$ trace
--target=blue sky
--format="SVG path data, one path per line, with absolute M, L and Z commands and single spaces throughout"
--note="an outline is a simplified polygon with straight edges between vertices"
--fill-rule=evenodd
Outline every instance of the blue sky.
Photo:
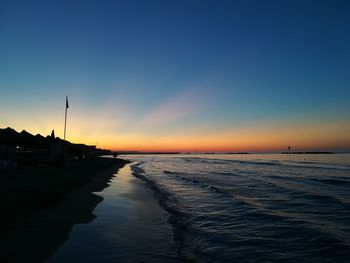
M 135 141 L 141 140 L 141 136 L 183 136 L 194 133 L 204 136 L 215 135 L 265 122 L 271 123 L 271 134 L 276 126 L 290 126 L 314 123 L 318 125 L 336 122 L 343 124 L 349 122 L 350 104 L 350 3 L 346 1 L 0 1 L 0 124 L 47 134 L 53 128 L 60 130 L 62 110 L 65 95 L 70 96 L 72 116 L 71 121 L 75 123 L 86 119 L 86 123 L 72 130 L 72 139 L 92 142 L 102 136 L 103 128 L 97 134 L 85 130 L 105 126 L 115 148 L 122 139 L 121 134 L 135 135 Z M 32 122 L 28 121 L 29 116 L 36 116 Z M 345 138 L 344 147 L 350 142 Z M 139 147 L 131 144 L 123 147 Z M 166 148 L 165 141 L 161 147 Z M 233 150 L 236 144 L 232 141 Z

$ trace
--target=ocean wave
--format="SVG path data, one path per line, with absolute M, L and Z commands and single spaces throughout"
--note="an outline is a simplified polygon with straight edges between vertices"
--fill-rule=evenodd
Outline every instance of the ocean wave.
M 328 194 L 316 193 L 311 190 L 299 188 L 292 184 L 280 184 L 275 181 L 268 181 L 263 177 L 255 180 L 264 183 L 265 186 L 269 185 L 272 193 L 279 191 L 284 193 L 285 196 L 296 199 L 303 200 L 308 203 L 307 199 L 313 202 L 319 202 L 321 203 L 326 201 L 344 209 L 350 209 L 350 204 L 340 199 Z M 236 203 L 239 200 L 244 203 L 255 207 L 259 204 L 255 203 L 249 202 L 247 198 L 243 198 L 236 194 L 232 192 L 232 189 L 236 189 L 229 186 L 220 186 L 212 184 L 205 182 L 205 177 L 200 178 L 200 174 L 194 174 L 179 172 L 162 171 L 167 175 L 171 176 L 177 179 L 190 184 L 193 186 L 209 190 L 216 193 L 223 195 L 232 199 L 236 199 Z M 323 179 L 310 179 L 313 181 L 320 181 L 326 183 L 341 184 L 341 180 Z M 290 178 L 285 178 L 281 177 L 286 181 L 295 180 Z M 301 178 L 296 178 L 301 182 L 304 180 Z M 260 203 L 259 206 L 263 206 Z
M 350 171 L 350 165 L 342 164 L 337 165 L 331 164 L 324 164 L 317 162 L 304 161 L 296 162 L 290 161 L 268 160 L 270 161 L 263 160 L 259 161 L 257 160 L 253 161 L 249 160 L 236 160 L 208 158 L 196 157 L 188 157 L 183 159 L 186 161 L 199 162 L 203 163 L 214 164 L 222 164 L 233 163 L 250 165 L 273 166 L 280 166 L 298 168 L 315 169 L 338 170 L 346 171 Z
M 319 262 L 350 257 L 350 208 L 348 187 L 350 179 L 341 167 L 309 162 L 303 164 L 278 161 L 242 160 L 226 160 L 189 157 L 183 158 L 157 158 L 133 165 L 133 174 L 146 182 L 155 192 L 160 204 L 169 214 L 169 222 L 173 227 L 178 253 L 182 261 L 205 262 L 239 262 L 302 261 Z
M 186 221 L 188 214 L 184 211 L 178 207 L 176 199 L 171 193 L 167 191 L 163 188 L 159 186 L 157 182 L 153 180 L 147 175 L 143 169 L 138 166 L 142 164 L 139 163 L 131 166 L 132 172 L 134 176 L 146 182 L 152 190 L 154 190 L 157 195 L 158 201 L 159 203 L 169 214 L 168 222 L 173 226 L 174 238 L 177 245 L 177 250 L 179 258 L 185 261 L 193 257 L 189 254 L 185 255 L 185 233 L 187 228 L 188 230 L 189 225 Z
M 340 179 L 334 178 L 312 178 L 311 180 L 322 183 L 334 185 L 337 185 L 349 187 L 350 185 L 350 181 L 345 178 Z

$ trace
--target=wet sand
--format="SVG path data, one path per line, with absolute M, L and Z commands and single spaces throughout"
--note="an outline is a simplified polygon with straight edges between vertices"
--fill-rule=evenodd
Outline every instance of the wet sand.
M 96 218 L 92 211 L 104 198 L 93 193 L 102 191 L 119 168 L 123 167 L 127 162 L 120 159 L 108 159 L 98 158 L 93 160 L 73 162 L 70 168 L 36 167 L 23 167 L 11 170 L 1 176 L 1 202 L 2 208 L 1 215 L 0 262 L 44 262 L 69 238 L 73 225 L 90 222 Z
M 115 176 L 108 187 L 98 194 L 105 199 L 98 205 L 94 212 L 98 216 L 95 220 L 88 224 L 75 225 L 72 232 L 69 240 L 57 251 L 53 257 L 48 260 L 48 263 L 69 262 L 98 262 L 102 263 L 119 262 L 178 262 L 176 247 L 171 226 L 168 222 L 169 215 L 159 204 L 154 192 L 149 187 L 145 182 L 133 176 L 129 165 L 125 165 Z

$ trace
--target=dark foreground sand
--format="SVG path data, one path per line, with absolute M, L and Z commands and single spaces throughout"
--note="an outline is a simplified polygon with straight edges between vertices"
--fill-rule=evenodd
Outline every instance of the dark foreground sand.
M 0 262 L 42 262 L 51 256 L 64 241 L 68 238 L 74 224 L 91 222 L 95 217 L 92 212 L 103 198 L 92 193 L 101 191 L 107 186 L 110 179 L 117 171 L 128 162 L 120 159 L 97 158 L 92 160 L 78 161 L 72 163 L 71 167 L 64 168 L 44 167 L 23 167 L 10 170 L 0 175 L 0 200 L 1 208 L 0 217 Z

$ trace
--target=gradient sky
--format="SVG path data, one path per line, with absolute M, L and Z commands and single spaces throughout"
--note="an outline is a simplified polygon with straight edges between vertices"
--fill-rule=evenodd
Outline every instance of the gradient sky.
M 48 135 L 54 128 L 57 136 L 63 137 L 65 95 L 69 96 L 68 126 L 67 137 L 70 141 L 91 144 L 114 150 L 247 151 L 285 150 L 289 144 L 294 149 L 316 150 L 327 149 L 350 150 L 350 1 L 329 0 L 241 1 L 87 1 L 32 1 L 0 0 L 0 127 L 12 127 L 19 131 L 23 130 Z

